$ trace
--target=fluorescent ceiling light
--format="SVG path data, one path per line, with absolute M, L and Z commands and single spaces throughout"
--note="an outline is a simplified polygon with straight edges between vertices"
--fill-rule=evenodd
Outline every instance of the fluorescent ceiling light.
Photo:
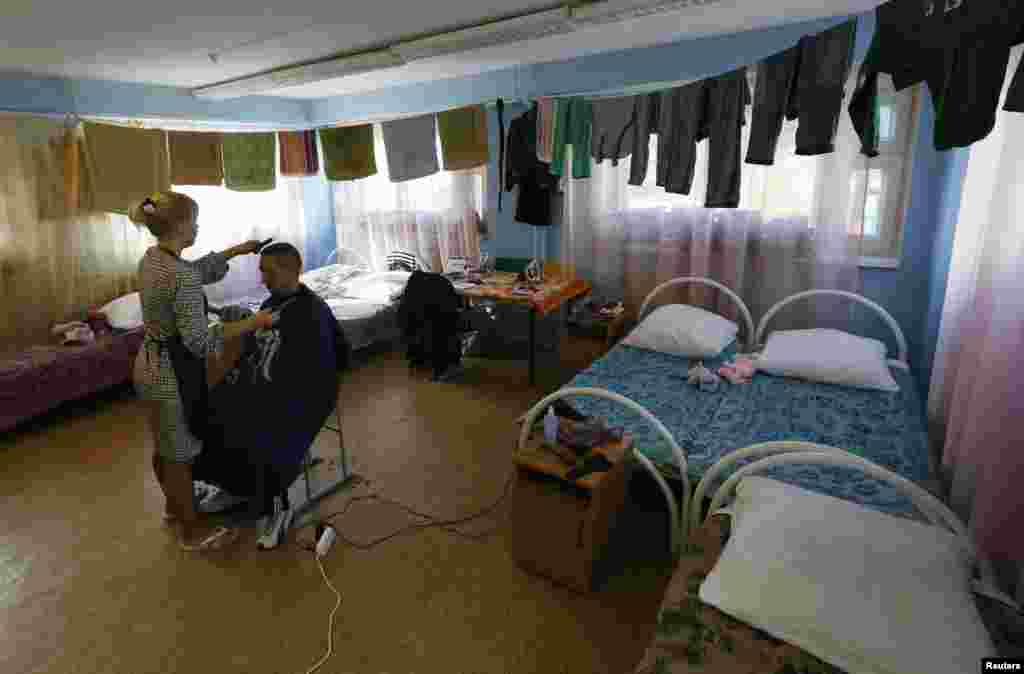
M 198 88 L 191 91 L 196 97 L 214 100 L 228 99 L 264 93 L 275 90 L 361 73 L 403 65 L 404 61 L 398 54 L 390 50 L 381 50 L 286 68 L 262 74 L 222 83 Z
M 568 24 L 569 13 L 566 7 L 495 22 L 412 41 L 404 42 L 395 45 L 391 48 L 407 61 L 422 59 L 505 44 L 520 42 L 552 35 L 570 32 L 573 28 Z
M 650 15 L 669 13 L 716 3 L 721 0 L 607 0 L 571 8 L 570 22 L 574 28 L 618 22 Z

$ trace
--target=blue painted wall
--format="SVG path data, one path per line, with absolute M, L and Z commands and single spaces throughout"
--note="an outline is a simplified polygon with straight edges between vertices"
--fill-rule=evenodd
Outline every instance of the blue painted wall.
M 922 397 L 926 397 L 933 364 L 938 327 L 952 247 L 953 232 L 958 214 L 967 150 L 937 152 L 933 145 L 934 115 L 931 99 L 925 91 L 914 158 L 910 204 L 906 215 L 901 266 L 897 269 L 866 269 L 862 271 L 863 294 L 886 308 L 897 320 L 905 333 L 910 353 L 910 363 Z
M 69 80 L 57 78 L 26 78 L 20 74 L 0 74 L 0 110 L 45 114 L 53 113 L 124 117 L 178 118 L 187 120 L 247 124 L 264 124 L 285 127 L 310 125 L 311 103 L 307 101 L 267 97 L 250 97 L 226 101 L 212 101 L 197 99 L 184 89 L 133 83 L 92 80 Z
M 953 249 L 955 229 L 959 216 L 963 184 L 968 165 L 969 150 L 961 149 L 949 152 L 939 206 L 930 268 L 929 291 L 927 313 L 924 327 L 923 350 L 924 366 L 921 371 L 925 382 L 929 382 L 934 368 L 934 360 Z

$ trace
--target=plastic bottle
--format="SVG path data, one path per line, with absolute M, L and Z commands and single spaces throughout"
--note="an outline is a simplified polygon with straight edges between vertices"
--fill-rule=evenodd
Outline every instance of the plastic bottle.
M 544 437 L 547 444 L 554 447 L 557 443 L 559 424 L 558 418 L 555 414 L 553 406 L 549 406 L 547 413 L 544 419 Z

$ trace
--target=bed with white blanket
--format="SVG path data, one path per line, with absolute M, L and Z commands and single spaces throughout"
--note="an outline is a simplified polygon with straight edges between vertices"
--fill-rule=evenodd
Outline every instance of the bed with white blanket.
M 373 272 L 364 264 L 332 264 L 301 274 L 299 280 L 325 300 L 341 326 L 353 350 L 359 350 L 375 344 L 391 341 L 399 337 L 397 322 L 397 299 L 412 273 L 405 271 L 393 271 Z M 230 302 L 256 311 L 270 293 L 263 289 L 243 297 L 235 299 Z

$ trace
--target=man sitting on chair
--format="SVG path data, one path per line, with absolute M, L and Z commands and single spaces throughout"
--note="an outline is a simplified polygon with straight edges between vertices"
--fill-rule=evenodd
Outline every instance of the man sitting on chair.
M 303 261 L 295 247 L 287 243 L 274 243 L 261 250 L 260 268 L 263 281 L 272 295 L 259 308 L 277 313 L 278 319 L 273 328 L 258 332 L 245 339 L 238 362 L 210 390 L 210 426 L 212 431 L 194 468 L 195 478 L 221 487 L 221 491 L 199 504 L 203 512 L 219 512 L 248 501 L 250 515 L 264 518 L 259 544 L 265 548 L 275 547 L 290 524 L 292 514 L 285 493 L 302 471 L 306 453 L 337 404 L 340 372 L 347 368 L 350 355 L 349 344 L 326 302 L 298 281 Z

